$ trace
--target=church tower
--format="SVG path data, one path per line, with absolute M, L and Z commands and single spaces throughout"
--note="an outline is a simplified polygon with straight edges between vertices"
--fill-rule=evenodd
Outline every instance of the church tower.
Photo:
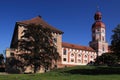
M 103 53 L 108 52 L 108 43 L 106 41 L 106 29 L 105 25 L 102 21 L 102 16 L 101 12 L 97 11 L 94 16 L 94 18 L 95 22 L 93 23 L 92 27 L 91 31 L 92 29 L 92 42 L 91 40 L 89 44 L 91 48 L 92 47 L 95 51 L 96 50 L 98 56 L 99 56 Z

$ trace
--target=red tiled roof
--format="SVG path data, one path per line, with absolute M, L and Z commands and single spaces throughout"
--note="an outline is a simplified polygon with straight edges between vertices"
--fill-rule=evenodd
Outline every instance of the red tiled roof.
M 92 29 L 95 28 L 105 28 L 105 24 L 101 21 L 97 21 L 92 25 Z
M 95 51 L 95 50 L 91 48 L 92 47 L 78 45 L 69 43 L 63 42 L 62 43 L 62 47 L 70 48 L 75 49 L 82 50 L 91 51 Z
M 57 29 L 50 25 L 46 22 L 39 16 L 38 16 L 34 18 L 31 18 L 33 19 L 23 21 L 17 22 L 17 24 L 28 25 L 30 24 L 41 25 L 44 27 L 46 27 L 52 30 L 54 31 L 52 32 L 56 32 L 57 34 L 57 32 L 62 34 L 63 32 Z

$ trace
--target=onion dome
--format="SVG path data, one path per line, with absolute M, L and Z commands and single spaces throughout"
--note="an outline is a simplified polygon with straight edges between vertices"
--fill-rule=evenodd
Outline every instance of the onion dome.
M 101 20 L 102 16 L 101 12 L 96 12 L 94 16 L 94 19 L 97 20 Z
M 105 28 L 105 24 L 101 21 L 102 17 L 102 16 L 101 12 L 97 11 L 94 16 L 95 22 L 92 26 L 92 30 L 94 27 L 94 29 L 97 28 Z

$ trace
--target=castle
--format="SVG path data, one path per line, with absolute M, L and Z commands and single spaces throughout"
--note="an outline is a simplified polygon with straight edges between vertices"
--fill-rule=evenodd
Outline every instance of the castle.
M 62 36 L 63 32 L 50 25 L 46 22 L 39 16 L 36 17 L 29 20 L 22 21 L 18 22 L 16 22 L 14 31 L 11 43 L 10 48 L 6 50 L 6 58 L 8 58 L 15 55 L 15 54 L 19 54 L 18 49 L 17 51 L 18 46 L 16 44 L 23 34 L 22 33 L 23 29 L 24 31 L 24 26 L 26 25 L 33 24 L 37 24 L 37 25 L 39 24 L 46 27 L 51 29 L 53 32 L 54 39 L 54 43 L 55 43 L 57 47 L 57 51 L 61 57 L 60 63 L 59 61 L 57 65 L 58 67 L 59 68 L 67 66 L 84 65 L 86 65 L 91 62 L 95 62 L 93 61 L 95 60 L 97 56 L 99 56 L 103 53 L 108 52 L 108 43 L 106 41 L 106 29 L 105 25 L 102 21 L 102 16 L 101 12 L 97 11 L 94 16 L 94 18 L 95 22 L 93 24 L 91 28 L 92 36 L 92 40 L 89 42 L 89 46 L 85 46 L 79 45 L 63 42 L 62 41 Z M 7 70 L 10 70 L 11 69 L 10 65 L 7 65 Z M 30 71 L 30 69 L 27 70 Z M 6 61 L 7 63 L 7 60 Z

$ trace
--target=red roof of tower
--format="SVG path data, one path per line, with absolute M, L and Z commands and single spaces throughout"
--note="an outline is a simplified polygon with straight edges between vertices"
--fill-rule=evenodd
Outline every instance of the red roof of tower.
M 95 28 L 105 28 L 105 24 L 101 21 L 97 21 L 92 25 L 92 29 Z
M 95 22 L 92 26 L 92 29 L 99 28 L 105 28 L 105 24 L 101 21 L 102 17 L 102 16 L 101 12 L 97 11 L 94 16 Z

